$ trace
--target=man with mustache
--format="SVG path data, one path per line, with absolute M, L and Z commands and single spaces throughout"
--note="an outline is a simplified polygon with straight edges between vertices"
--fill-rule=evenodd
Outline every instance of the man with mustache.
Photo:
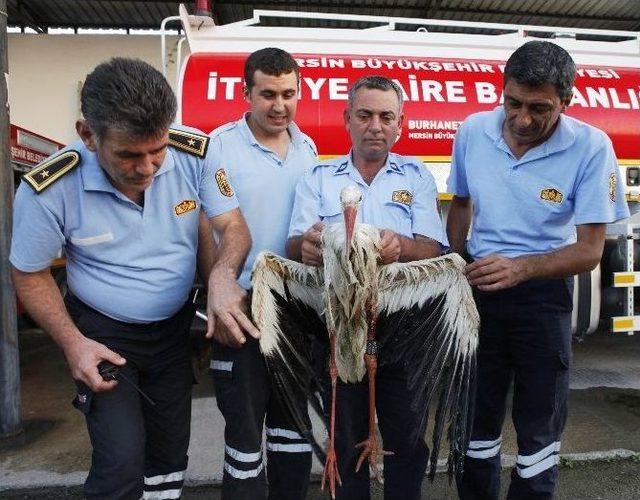
M 244 93 L 250 109 L 239 120 L 222 126 L 211 133 L 211 146 L 223 160 L 251 233 L 253 244 L 239 279 L 240 286 L 248 291 L 251 286 L 251 272 L 257 255 L 265 249 L 283 256 L 293 202 L 295 186 L 304 173 L 317 162 L 314 142 L 294 124 L 299 88 L 299 67 L 290 54 L 278 48 L 265 48 L 250 54 L 244 66 L 245 87 Z M 306 496 L 311 465 L 311 447 L 290 422 L 271 390 L 265 363 L 256 340 L 216 326 L 210 371 L 214 380 L 217 404 L 225 419 L 225 451 L 222 498 L 226 500 L 258 500 L 268 498 L 276 500 L 303 500 Z M 263 426 L 266 432 L 267 469 L 265 474 L 262 455 Z M 212 244 L 211 238 L 201 238 L 204 249 Z M 244 304 L 248 311 L 248 298 Z
M 602 131 L 563 114 L 571 101 L 576 69 L 570 55 L 559 46 L 542 40 L 525 43 L 511 55 L 504 70 L 504 106 L 470 116 L 459 129 L 455 138 L 449 189 L 454 195 L 447 222 L 447 232 L 453 251 L 468 253 L 472 261 L 466 268 L 467 277 L 475 289 L 481 323 L 477 378 L 477 393 L 472 436 L 465 459 L 464 475 L 458 486 L 462 499 L 497 499 L 499 494 L 501 434 L 509 385 L 514 381 L 512 418 L 517 432 L 518 450 L 516 465 L 512 472 L 508 498 L 552 498 L 558 472 L 560 441 L 566 418 L 571 347 L 572 276 L 595 268 L 602 257 L 606 224 L 629 216 L 616 159 L 610 140 Z M 474 224 L 467 243 L 471 218 Z
M 353 146 L 349 154 L 315 166 L 298 184 L 287 246 L 288 257 L 309 265 L 322 266 L 321 232 L 325 225 L 344 223 L 339 194 L 344 187 L 356 185 L 362 193 L 362 203 L 357 220 L 380 228 L 380 259 L 383 264 L 419 260 L 439 256 L 447 244 L 437 202 L 437 190 L 433 177 L 420 160 L 389 152 L 400 136 L 403 119 L 403 91 L 392 81 L 382 76 L 365 76 L 356 81 L 349 90 L 347 107 L 342 115 Z M 380 367 L 376 381 L 376 393 L 379 425 L 385 450 L 392 450 L 393 454 L 384 456 L 384 499 L 419 500 L 430 451 L 422 438 L 415 444 L 409 440 L 410 430 L 420 425 L 422 415 L 409 406 L 413 394 L 408 388 L 408 377 L 401 360 Z M 366 380 L 355 384 L 339 382 L 336 401 L 336 451 L 341 485 L 336 487 L 336 499 L 341 500 L 370 500 L 370 475 L 367 461 L 356 471 L 360 449 L 355 446 L 368 436 L 368 388 Z M 325 411 L 330 411 L 330 390 L 326 390 Z
M 235 279 L 250 246 L 250 236 L 232 189 L 206 135 L 184 127 L 169 128 L 176 115 L 177 101 L 167 81 L 157 70 L 140 60 L 116 58 L 97 66 L 85 79 L 81 94 L 82 118 L 75 124 L 80 139 L 26 174 L 16 194 L 11 259 L 16 292 L 30 314 L 63 350 L 78 391 L 74 404 L 85 416 L 93 451 L 91 468 L 83 489 L 86 499 L 180 498 L 187 464 L 193 378 L 188 331 L 194 311 L 189 297 L 195 275 L 199 214 L 201 208 L 220 237 L 219 258 L 209 275 L 208 314 L 234 330 L 244 329 L 251 335 L 260 335 L 241 309 L 242 292 Z M 64 301 L 48 269 L 64 245 L 69 291 Z M 107 361 L 120 369 L 115 378 L 99 373 Z M 142 398 L 133 385 L 137 385 L 149 398 Z

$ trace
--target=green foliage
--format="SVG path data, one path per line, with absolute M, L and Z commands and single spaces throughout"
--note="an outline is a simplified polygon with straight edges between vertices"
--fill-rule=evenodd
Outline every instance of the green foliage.
M 568 469 L 572 469 L 576 466 L 576 462 L 573 459 L 565 457 L 560 457 L 559 467 L 561 468 Z

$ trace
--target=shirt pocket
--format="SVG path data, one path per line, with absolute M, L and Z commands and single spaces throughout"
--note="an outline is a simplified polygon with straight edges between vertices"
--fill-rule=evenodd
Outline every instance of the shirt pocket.
M 323 222 L 327 225 L 329 225 L 341 222 L 344 220 L 342 207 L 339 200 L 330 199 L 328 200 L 323 200 L 318 214 L 322 222 Z
M 384 223 L 379 225 L 381 229 L 389 229 L 399 234 L 409 237 L 413 237 L 412 224 L 412 210 L 410 206 L 403 203 L 392 201 L 387 201 L 384 206 Z
M 111 241 L 115 238 L 111 231 L 89 236 L 70 236 L 69 241 L 74 245 L 78 247 L 86 247 L 103 244 Z
M 87 228 L 88 230 L 80 228 L 71 232 L 67 237 L 67 241 L 65 247 L 65 252 L 69 258 L 94 259 L 104 261 L 115 262 L 121 257 L 122 253 L 121 243 L 116 237 L 113 232 L 105 228 Z
M 541 223 L 563 223 L 567 217 L 571 217 L 573 206 L 573 200 L 569 198 L 569 192 L 554 185 L 553 184 L 537 184 L 535 195 L 535 200 L 531 200 L 531 203 L 526 204 L 532 208 L 537 216 L 536 219 Z

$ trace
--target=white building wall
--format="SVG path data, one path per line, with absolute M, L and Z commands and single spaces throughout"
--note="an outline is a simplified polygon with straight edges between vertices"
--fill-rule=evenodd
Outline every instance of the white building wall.
M 14 124 L 66 144 L 76 139 L 75 122 L 80 115 L 79 92 L 85 77 L 97 64 L 115 56 L 134 57 L 142 59 L 160 70 L 161 38 L 156 35 L 56 35 L 8 34 L 8 43 L 10 121 Z M 175 79 L 175 61 L 177 37 L 170 37 L 167 41 L 167 47 L 170 54 L 169 80 L 173 87 Z

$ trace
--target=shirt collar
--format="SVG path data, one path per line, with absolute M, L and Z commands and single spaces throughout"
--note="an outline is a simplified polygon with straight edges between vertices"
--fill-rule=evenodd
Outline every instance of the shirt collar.
M 252 145 L 260 147 L 264 149 L 268 149 L 261 145 L 255 137 L 248 124 L 248 118 L 251 112 L 246 112 L 243 116 L 237 123 L 240 131 L 244 138 Z M 297 146 L 303 142 L 303 136 L 298 126 L 292 121 L 287 127 L 290 136 L 293 144 Z
M 385 166 L 386 172 L 396 173 L 404 176 L 405 170 L 401 169 L 399 165 L 398 156 L 392 153 L 389 153 L 386 160 Z
M 80 169 L 84 191 L 100 191 L 113 192 L 117 191 L 108 179 L 106 174 L 100 166 L 98 160 L 97 154 L 95 152 L 88 150 L 81 141 L 79 149 L 80 149 L 82 160 L 81 168 Z
M 346 157 L 341 158 L 342 161 L 339 163 L 338 168 L 334 171 L 334 175 L 346 174 L 358 172 L 353 162 L 353 153 L 352 149 Z M 397 173 L 403 175 L 404 171 L 399 167 L 396 154 L 389 153 L 382 168 L 386 172 Z
M 568 149 L 575 141 L 575 133 L 570 123 L 570 119 L 563 114 L 559 116 L 558 124 L 552 135 L 544 142 L 528 151 L 522 158 L 528 160 L 547 156 Z M 491 112 L 490 118 L 486 124 L 484 131 L 493 141 L 496 146 L 503 145 L 503 149 L 510 153 L 510 150 L 503 137 L 502 133 L 502 129 L 505 118 L 504 106 L 500 105 Z

